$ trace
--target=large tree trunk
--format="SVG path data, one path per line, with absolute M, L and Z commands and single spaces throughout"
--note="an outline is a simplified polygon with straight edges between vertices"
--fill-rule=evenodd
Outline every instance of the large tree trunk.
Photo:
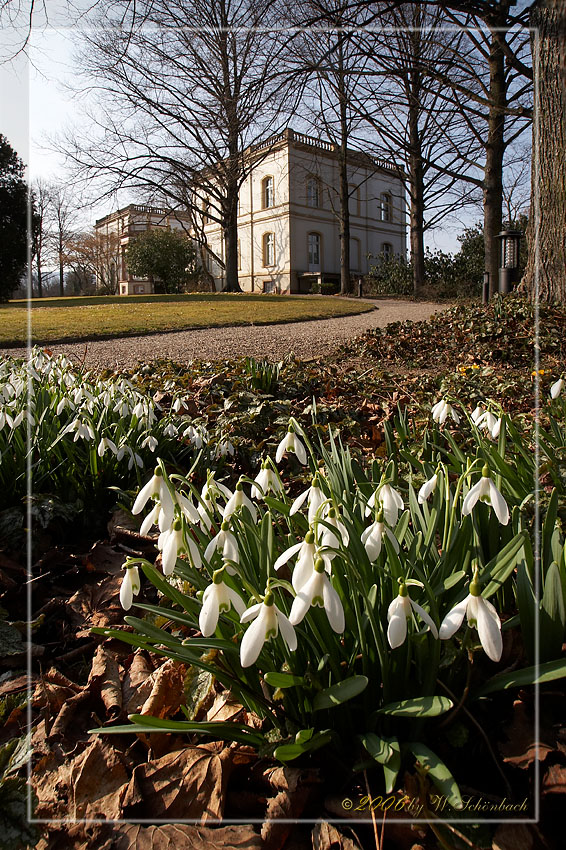
M 225 250 L 225 277 L 224 292 L 242 292 L 238 279 L 238 230 L 237 219 L 238 185 L 236 181 L 229 181 L 227 188 L 227 194 L 223 211 L 223 234 Z
M 409 76 L 407 93 L 409 108 L 408 120 L 409 124 L 409 183 L 410 205 L 410 247 L 414 294 L 418 294 L 425 282 L 424 219 L 424 182 L 421 134 L 419 128 L 419 115 L 421 96 L 421 73 L 419 69 L 421 53 L 421 33 L 419 28 L 422 22 L 421 10 L 417 7 L 415 11 L 414 24 L 415 29 L 411 32 L 412 54 L 411 60 L 414 64 Z
M 338 57 L 338 82 L 339 94 L 340 128 L 339 171 L 340 190 L 339 204 L 340 208 L 339 219 L 340 261 L 340 292 L 343 296 L 348 294 L 350 287 L 350 220 L 349 203 L 350 197 L 348 181 L 348 124 L 347 119 L 348 101 L 344 68 L 343 43 L 343 35 L 340 34 Z
M 489 272 L 489 287 L 490 297 L 498 292 L 499 274 L 499 241 L 497 237 L 502 228 L 503 186 L 502 176 L 505 141 L 504 137 L 506 96 L 504 55 L 496 35 L 492 33 L 489 61 L 490 91 L 490 100 L 483 197 L 484 197 L 484 222 L 485 270 Z
M 535 114 L 531 179 L 531 201 L 527 237 L 529 249 L 528 260 L 521 287 L 531 298 L 551 302 L 566 303 L 566 6 L 563 0 L 541 0 L 531 10 L 530 25 L 538 31 L 532 35 L 533 56 L 535 71 Z

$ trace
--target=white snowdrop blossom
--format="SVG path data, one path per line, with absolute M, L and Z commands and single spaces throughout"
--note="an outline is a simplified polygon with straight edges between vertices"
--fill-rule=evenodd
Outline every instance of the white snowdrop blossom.
M 368 501 L 365 512 L 365 516 L 369 516 L 374 508 L 380 505 L 382 507 L 386 522 L 392 527 L 396 525 L 399 514 L 404 509 L 404 502 L 399 492 L 390 485 L 386 483 L 381 486 L 378 490 L 374 492 Z
M 407 620 L 411 616 L 413 611 L 421 618 L 428 627 L 435 638 L 438 638 L 438 629 L 428 613 L 409 596 L 406 583 L 401 579 L 399 579 L 399 594 L 390 604 L 388 610 L 388 628 L 387 635 L 388 641 L 392 649 L 399 647 L 404 643 L 407 633 Z
M 478 405 L 473 412 L 470 418 L 479 430 L 486 430 L 493 439 L 497 439 L 501 429 L 502 421 L 502 417 L 497 417 L 490 411 Z
M 178 491 L 174 491 L 173 501 L 178 507 L 181 513 L 189 523 L 198 524 L 201 518 L 197 509 L 191 500 L 182 493 Z
M 190 536 L 184 534 L 181 520 L 176 520 L 171 527 L 160 534 L 157 543 L 158 548 L 162 554 L 162 562 L 163 572 L 165 576 L 171 575 L 176 565 L 177 557 L 181 554 L 188 554 L 193 565 L 197 568 L 202 567 L 202 562 L 199 549 Z
M 460 417 L 451 405 L 444 399 L 442 399 L 433 406 L 431 410 L 433 420 L 442 426 L 450 416 L 456 425 L 460 423 Z
M 117 456 L 118 450 L 115 444 L 111 439 L 107 437 L 102 437 L 98 445 L 97 452 L 98 456 L 102 458 L 106 451 L 109 450 L 115 455 Z
M 382 509 L 378 509 L 375 520 L 369 527 L 365 529 L 361 536 L 361 541 L 364 547 L 371 563 L 375 562 L 381 553 L 384 535 L 388 537 L 396 553 L 400 552 L 398 542 L 390 528 L 388 528 L 383 520 L 384 514 Z
M 243 636 L 240 649 L 240 659 L 242 667 L 248 667 L 254 664 L 257 660 L 266 641 L 276 638 L 280 630 L 282 636 L 290 651 L 297 650 L 297 638 L 293 627 L 289 620 L 277 607 L 274 603 L 274 597 L 272 591 L 267 591 L 263 602 L 253 605 L 242 614 L 240 620 L 243 624 L 254 620 Z
M 245 604 L 236 591 L 226 585 L 223 580 L 224 574 L 224 568 L 214 571 L 212 584 L 205 589 L 202 599 L 202 606 L 199 618 L 199 627 L 204 637 L 211 637 L 215 632 L 220 614 L 229 611 L 232 606 L 241 617 L 246 609 Z
M 490 477 L 489 467 L 485 465 L 482 471 L 482 476 L 478 482 L 471 488 L 464 499 L 462 510 L 462 515 L 469 515 L 479 500 L 492 507 L 499 521 L 503 525 L 507 525 L 510 517 L 508 507 L 506 502 L 502 495 Z
M 235 491 L 229 499 L 224 509 L 222 516 L 223 520 L 227 520 L 236 510 L 246 507 L 250 514 L 254 523 L 257 521 L 257 512 L 255 507 L 249 498 L 244 494 L 242 482 L 238 481 L 236 485 Z
M 312 605 L 323 608 L 326 612 L 330 626 L 338 634 L 343 633 L 345 626 L 345 617 L 342 603 L 338 594 L 330 582 L 323 559 L 319 557 L 315 561 L 312 575 L 302 587 L 293 601 L 288 621 L 294 626 L 301 622 Z
M 183 437 L 188 439 L 191 444 L 199 451 L 208 440 L 208 434 L 204 428 L 196 428 L 192 425 L 189 425 L 182 434 Z
M 222 483 L 216 481 L 214 475 L 209 472 L 207 474 L 207 480 L 201 491 L 202 500 L 215 502 L 221 495 L 227 502 L 232 496 L 232 491 Z
M 223 440 L 218 443 L 215 454 L 217 458 L 229 456 L 234 456 L 235 452 L 235 449 L 232 443 L 228 440 Z
M 178 430 L 174 423 L 169 422 L 163 430 L 164 435 L 171 438 L 174 438 L 178 436 Z
M 132 514 L 136 515 L 141 512 L 150 498 L 156 501 L 160 502 L 164 517 L 164 523 L 169 526 L 172 522 L 174 517 L 174 505 L 170 491 L 164 479 L 160 467 L 156 467 L 153 477 L 142 487 L 135 500 L 132 509 Z
M 254 480 L 255 482 L 251 489 L 251 497 L 254 499 L 261 499 L 271 491 L 276 494 L 284 492 L 283 485 L 277 473 L 270 465 L 269 461 L 267 460 L 262 463 L 260 471 Z
M 342 544 L 346 548 L 349 542 L 349 535 L 345 526 L 339 517 L 335 508 L 332 505 L 323 516 L 324 524 L 316 525 L 320 530 L 320 547 L 325 550 L 338 550 Z M 336 556 L 337 552 L 333 551 L 324 551 L 328 558 L 332 559 Z
M 312 480 L 311 486 L 301 493 L 294 501 L 290 510 L 290 517 L 298 512 L 306 500 L 308 507 L 308 521 L 310 526 L 313 523 L 319 510 L 326 500 L 325 496 L 319 485 L 320 481 L 316 474 Z
M 220 551 L 224 560 L 228 560 L 239 564 L 239 557 L 238 542 L 236 537 L 230 530 L 230 525 L 228 521 L 224 520 L 221 525 L 220 531 L 210 540 L 204 553 L 204 557 L 206 561 L 210 562 L 216 551 Z M 225 566 L 229 574 L 234 574 L 234 569 L 228 565 Z
M 559 378 L 550 388 L 550 395 L 552 399 L 556 399 L 561 395 L 563 391 L 565 386 L 565 382 L 563 378 Z
M 292 578 L 292 585 L 297 593 L 309 579 L 314 571 L 314 565 L 318 550 L 313 529 L 311 528 L 307 533 L 303 541 L 293 545 L 283 552 L 275 562 L 274 569 L 278 570 L 295 555 L 298 555 L 293 571 Z M 330 571 L 330 563 L 326 555 L 322 555 L 325 562 L 327 571 Z
M 423 504 L 435 490 L 437 485 L 438 480 L 438 476 L 435 472 L 435 474 L 423 484 L 419 490 L 418 495 L 418 503 Z
M 289 429 L 286 435 L 279 444 L 276 453 L 276 463 L 280 463 L 284 455 L 290 453 L 294 453 L 296 456 L 299 462 L 306 466 L 307 462 L 306 448 L 301 441 L 296 435 L 294 431 L 294 426 L 289 425 Z
M 158 440 L 154 436 L 150 434 L 142 441 L 141 446 L 143 448 L 148 448 L 153 453 L 156 449 L 158 445 Z
M 450 639 L 460 627 L 465 615 L 469 626 L 477 629 L 481 645 L 490 659 L 496 663 L 500 660 L 503 648 L 501 630 L 501 622 L 496 610 L 492 604 L 481 596 L 478 572 L 476 568 L 470 587 L 470 592 L 468 596 L 454 607 L 445 617 L 439 629 L 439 639 Z
M 141 586 L 138 569 L 137 567 L 126 564 L 125 573 L 121 583 L 119 598 L 123 608 L 126 612 L 131 608 L 133 601 L 133 596 L 139 593 Z

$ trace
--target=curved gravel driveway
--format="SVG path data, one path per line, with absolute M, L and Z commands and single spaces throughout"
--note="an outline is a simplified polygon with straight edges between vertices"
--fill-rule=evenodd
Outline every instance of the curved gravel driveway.
M 207 360 L 227 359 L 240 356 L 265 357 L 275 362 L 291 352 L 303 360 L 328 354 L 341 344 L 373 328 L 383 327 L 392 322 L 408 320 L 419 321 L 447 308 L 447 304 L 378 299 L 370 300 L 378 309 L 363 314 L 339 318 L 274 325 L 199 329 L 78 343 L 53 344 L 48 347 L 56 354 L 64 353 L 73 361 L 83 363 L 88 369 L 136 367 L 140 361 L 145 363 L 164 358 L 183 363 L 194 359 Z M 26 349 L 5 349 L 0 351 L 1 355 L 23 356 Z

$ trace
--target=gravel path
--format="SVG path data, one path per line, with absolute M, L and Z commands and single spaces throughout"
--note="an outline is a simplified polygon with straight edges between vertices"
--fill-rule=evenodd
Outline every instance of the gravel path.
M 372 300 L 378 309 L 363 314 L 339 318 L 274 325 L 235 327 L 190 330 L 78 343 L 60 343 L 48 347 L 56 354 L 65 353 L 72 361 L 84 363 L 88 369 L 136 367 L 139 361 L 149 363 L 155 359 L 167 358 L 182 363 L 193 359 L 212 360 L 244 356 L 265 357 L 275 362 L 291 352 L 303 360 L 329 354 L 342 343 L 359 335 L 372 328 L 383 327 L 392 322 L 407 320 L 419 321 L 447 308 L 446 304 L 392 300 Z M 23 356 L 25 349 L 0 349 L 0 355 Z

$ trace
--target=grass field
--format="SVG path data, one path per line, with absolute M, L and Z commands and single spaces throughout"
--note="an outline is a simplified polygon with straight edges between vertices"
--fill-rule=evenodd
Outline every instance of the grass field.
M 281 323 L 356 314 L 374 309 L 367 302 L 333 297 L 290 297 L 255 294 L 198 294 L 184 295 L 122 296 L 34 299 L 31 303 L 32 343 L 38 343 L 99 338 L 208 327 Z M 12 301 L 0 307 L 0 346 L 24 345 L 27 338 L 28 303 L 24 301 Z

